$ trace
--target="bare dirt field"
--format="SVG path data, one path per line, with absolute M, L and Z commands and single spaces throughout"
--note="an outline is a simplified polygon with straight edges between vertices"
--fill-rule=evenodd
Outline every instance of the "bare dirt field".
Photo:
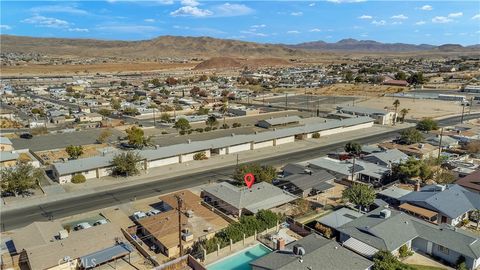
M 415 99 L 403 98 L 381 97 L 377 98 L 364 100 L 356 102 L 356 106 L 358 106 L 379 109 L 385 109 L 386 106 L 389 110 L 394 110 L 393 103 L 397 98 L 400 102 L 400 106 L 398 107 L 398 111 L 406 108 L 410 110 L 406 117 L 408 119 L 420 119 L 426 117 L 432 117 L 432 118 L 444 116 L 457 115 L 462 113 L 462 106 L 457 102 L 436 100 L 432 99 Z M 471 111 L 480 111 L 480 106 L 474 106 Z M 465 111 L 467 113 L 469 109 L 468 106 Z
M 276 88 L 271 91 L 277 93 L 295 93 L 302 94 L 306 93 L 311 95 L 342 96 L 373 96 L 375 97 L 382 96 L 385 94 L 410 91 L 408 87 L 402 87 L 382 85 L 360 84 L 354 84 L 340 83 L 318 88 Z
M 197 63 L 192 62 L 190 63 L 174 63 L 138 62 L 136 63 L 111 63 L 99 64 L 77 65 L 30 65 L 14 66 L 2 67 L 2 76 L 17 76 L 40 75 L 56 75 L 79 74 L 106 73 L 122 72 L 145 71 L 181 69 L 192 69 Z

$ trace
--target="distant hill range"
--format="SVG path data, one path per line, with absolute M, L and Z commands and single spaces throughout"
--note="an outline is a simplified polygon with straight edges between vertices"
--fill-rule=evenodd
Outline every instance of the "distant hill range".
M 438 46 L 426 44 L 422 44 L 418 45 L 402 43 L 383 43 L 371 40 L 344 39 L 334 43 L 329 43 L 322 41 L 307 42 L 294 45 L 289 45 L 290 48 L 307 50 L 328 51 L 357 52 L 403 52 L 426 51 L 466 51 L 478 49 L 480 45 L 476 45 L 464 47 L 458 44 L 447 44 Z
M 38 53 L 55 56 L 106 57 L 139 58 L 166 57 L 178 57 L 182 58 L 191 57 L 209 58 L 214 57 L 253 58 L 306 58 L 325 55 L 321 52 L 364 52 L 368 53 L 375 52 L 388 52 L 392 53 L 401 52 L 429 51 L 438 52 L 463 52 L 478 51 L 480 45 L 464 47 L 460 45 L 452 44 L 437 46 L 424 44 L 418 45 L 399 43 L 383 43 L 367 40 L 345 39 L 335 43 L 328 43 L 321 41 L 303 43 L 294 45 L 276 44 L 266 44 L 208 37 L 196 37 L 162 36 L 154 39 L 138 41 L 111 41 L 92 39 L 42 38 L 6 35 L 0 35 L 0 44 L 3 52 Z

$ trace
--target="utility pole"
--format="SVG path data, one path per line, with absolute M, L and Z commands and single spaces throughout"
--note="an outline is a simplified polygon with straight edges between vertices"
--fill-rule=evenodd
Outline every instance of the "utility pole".
M 464 117 L 465 105 L 466 104 L 462 104 L 462 108 L 461 123 L 463 124 Z
M 443 130 L 443 128 L 441 128 L 441 130 L 439 142 L 438 156 L 437 161 L 440 161 L 442 146 Z
M 178 221 L 178 231 L 179 249 L 179 256 L 180 258 L 183 254 L 182 235 L 182 210 L 183 200 L 178 194 L 174 196 L 176 198 L 177 202 Z
M 472 108 L 473 104 L 473 97 L 471 97 L 470 100 L 469 107 L 469 111 L 468 113 L 470 116 Z
M 236 165 L 238 168 L 239 162 L 239 154 L 237 154 L 236 157 Z
M 151 108 L 153 109 L 153 114 L 154 128 L 156 125 L 156 121 L 155 112 L 155 108 Z
M 288 93 L 285 93 L 285 110 L 288 110 Z

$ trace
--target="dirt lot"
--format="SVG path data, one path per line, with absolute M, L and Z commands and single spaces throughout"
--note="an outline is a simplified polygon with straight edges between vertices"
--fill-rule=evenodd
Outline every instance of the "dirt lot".
M 401 102 L 398 111 L 406 108 L 410 110 L 406 117 L 408 119 L 420 119 L 426 117 L 437 117 L 453 115 L 457 115 L 462 113 L 462 106 L 457 102 L 445 101 L 429 99 L 416 99 L 401 98 L 383 97 L 379 97 L 356 102 L 356 106 L 358 106 L 379 109 L 383 109 L 387 106 L 390 110 L 394 110 L 393 105 L 394 100 L 397 99 Z M 474 106 L 471 111 L 480 111 L 480 106 Z M 468 113 L 468 108 L 464 111 Z
M 189 69 L 194 67 L 198 63 L 161 63 L 149 62 L 143 63 L 109 63 L 101 64 L 79 65 L 26 65 L 20 66 L 2 67 L 2 76 L 10 76 L 47 75 L 87 74 L 94 74 L 98 72 L 121 72 L 144 71 L 179 69 Z
M 65 150 L 66 149 L 61 149 L 63 150 L 46 151 L 42 151 L 36 152 L 35 153 L 39 158 L 42 164 L 47 164 L 69 158 L 69 156 Z M 83 158 L 95 156 L 99 155 L 99 153 L 98 149 L 102 148 L 107 147 L 107 144 L 94 144 L 90 145 L 83 145 L 83 154 L 79 158 Z

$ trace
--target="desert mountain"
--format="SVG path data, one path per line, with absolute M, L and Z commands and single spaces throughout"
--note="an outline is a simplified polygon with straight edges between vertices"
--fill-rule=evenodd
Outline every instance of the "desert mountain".
M 320 55 L 321 52 L 411 52 L 421 51 L 454 52 L 472 51 L 478 49 L 478 45 L 466 47 L 455 44 L 450 44 L 438 46 L 424 44 L 418 45 L 399 43 L 382 43 L 370 40 L 345 39 L 335 43 L 329 43 L 321 41 L 302 43 L 294 45 L 274 44 L 266 44 L 208 37 L 196 37 L 162 36 L 151 40 L 131 41 L 113 41 L 90 39 L 42 38 L 6 35 L 0 35 L 0 44 L 3 52 L 39 53 L 54 56 L 106 57 L 137 58 L 153 58 L 157 57 L 202 58 L 221 57 L 244 58 L 252 59 L 257 58 L 307 58 Z
M 423 44 L 418 45 L 402 43 L 383 43 L 371 40 L 344 39 L 334 43 L 329 43 L 322 41 L 307 42 L 294 45 L 289 45 L 290 48 L 307 50 L 330 51 L 340 51 L 345 52 L 349 51 L 354 52 L 402 52 L 425 51 L 461 51 L 468 50 L 473 48 L 463 46 L 456 44 L 449 44 L 438 46 Z

